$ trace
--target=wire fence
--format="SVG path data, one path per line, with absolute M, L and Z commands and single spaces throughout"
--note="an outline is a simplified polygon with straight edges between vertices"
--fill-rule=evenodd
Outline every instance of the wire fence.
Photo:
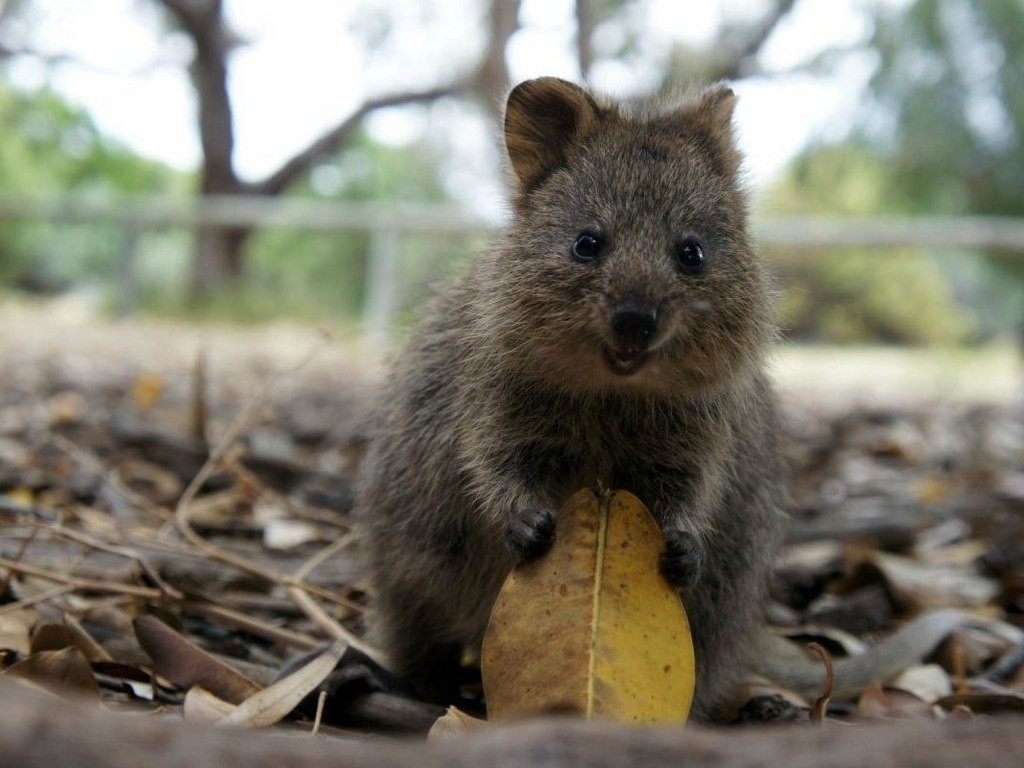
M 469 236 L 499 229 L 504 222 L 499 218 L 488 218 L 451 205 L 361 204 L 304 199 L 231 196 L 179 199 L 157 198 L 94 198 L 74 197 L 44 198 L 0 196 L 0 221 L 114 224 L 121 232 L 120 278 L 127 287 L 133 283 L 132 270 L 141 233 L 156 230 L 207 227 L 285 228 L 324 233 L 366 232 L 370 239 L 368 268 L 365 281 L 364 325 L 371 337 L 383 337 L 389 332 L 396 310 L 400 279 L 399 258 L 403 236 L 412 232 Z M 757 216 L 752 223 L 753 233 L 760 246 L 793 250 L 817 250 L 846 247 L 904 248 L 908 247 L 990 252 L 1012 258 L 1024 256 L 1024 218 L 981 216 L 887 216 L 849 217 Z

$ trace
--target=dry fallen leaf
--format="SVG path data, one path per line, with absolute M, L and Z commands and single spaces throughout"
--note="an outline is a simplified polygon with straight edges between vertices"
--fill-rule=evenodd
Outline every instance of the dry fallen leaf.
M 473 717 L 453 706 L 449 706 L 445 714 L 436 721 L 428 733 L 428 740 L 442 740 L 464 735 L 485 725 L 486 721 Z
M 305 697 L 319 686 L 335 668 L 349 645 L 343 641 L 336 641 L 322 652 L 298 669 L 248 698 L 218 722 L 220 724 L 256 728 L 272 725 L 288 715 Z
M 32 608 L 20 608 L 0 614 L 0 650 L 11 650 L 22 656 L 27 656 L 30 652 L 31 647 L 30 632 L 31 628 L 40 618 L 38 613 Z
M 920 562 L 909 558 L 882 552 L 876 552 L 871 555 L 871 560 L 883 573 L 889 587 L 902 603 L 923 608 L 959 607 L 964 608 L 979 608 L 990 603 L 999 594 L 999 584 L 993 579 L 954 567 Z
M 133 383 L 131 391 L 132 399 L 137 409 L 141 411 L 148 411 L 158 404 L 163 394 L 164 388 L 163 379 L 159 373 L 152 371 L 146 371 L 139 374 Z
M 998 693 L 981 693 L 955 694 L 938 699 L 934 704 L 950 710 L 960 707 L 965 707 L 975 714 L 1015 713 L 1024 712 L 1024 696 L 1012 692 Z
M 187 640 L 154 616 L 144 615 L 136 618 L 133 623 L 138 642 L 153 661 L 153 668 L 156 673 L 177 685 L 187 689 L 197 685 L 206 688 L 214 695 L 232 704 L 240 703 L 261 690 L 261 686 L 226 664 L 220 661 Z
M 34 653 L 27 658 L 8 667 L 3 673 L 8 676 L 24 678 L 51 690 L 62 692 L 70 691 L 99 698 L 99 688 L 89 663 L 79 650 L 72 647 L 67 647 L 60 650 L 50 650 Z
M 857 704 L 857 718 L 865 720 L 909 719 L 932 719 L 934 715 L 931 704 L 906 691 L 883 687 L 875 682 L 861 696 Z
M 953 693 L 953 686 L 948 673 L 940 666 L 936 664 L 922 664 L 908 668 L 890 683 L 891 688 L 907 692 L 921 700 L 930 703 Z
M 46 651 L 55 651 L 70 647 L 77 648 L 89 662 L 110 661 L 110 656 L 88 633 L 76 619 L 69 614 L 65 614 L 63 624 L 57 624 L 49 622 L 41 622 L 33 628 L 31 636 L 31 653 Z
M 190 688 L 186 693 L 183 704 L 183 718 L 189 722 L 216 723 L 233 712 L 237 706 L 219 698 L 201 686 L 197 685 Z
M 687 618 L 678 594 L 659 572 L 658 563 L 664 544 L 660 529 L 639 499 L 622 490 L 601 498 L 588 489 L 574 494 L 559 513 L 555 541 L 547 557 L 514 568 L 498 596 L 484 640 L 481 667 L 489 717 L 497 719 L 564 710 L 585 716 L 636 722 L 684 723 L 691 705 L 695 675 L 693 647 Z

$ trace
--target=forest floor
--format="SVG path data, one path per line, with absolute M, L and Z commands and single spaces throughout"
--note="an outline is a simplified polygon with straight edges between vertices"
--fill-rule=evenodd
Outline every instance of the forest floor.
M 216 698 L 237 705 L 268 685 L 299 656 L 338 638 L 362 637 L 370 590 L 358 574 L 358 545 L 348 521 L 354 475 L 362 451 L 367 403 L 382 371 L 378 354 L 297 323 L 241 328 L 144 319 L 104 320 L 75 300 L 36 304 L 0 303 L 0 674 L 26 678 L 44 687 L 68 684 L 115 707 L 157 707 L 196 719 L 224 717 Z M 903 681 L 833 706 L 831 716 L 940 718 L 956 711 L 998 712 L 1024 709 L 1024 371 L 1011 346 L 959 351 L 783 347 L 771 366 L 782 396 L 793 477 L 793 528 L 775 585 L 770 619 L 789 635 L 817 639 L 838 655 L 859 650 L 924 610 L 954 607 L 972 619 L 925 665 L 909 670 Z M 323 726 L 348 731 L 426 731 L 442 712 L 405 696 L 363 655 L 349 652 L 332 676 L 310 682 L 328 691 Z M 294 724 L 313 718 L 317 700 L 307 696 L 267 720 Z M 785 717 L 806 717 L 811 703 L 762 685 L 750 694 L 787 701 Z M 747 719 L 781 717 L 777 706 L 747 711 Z

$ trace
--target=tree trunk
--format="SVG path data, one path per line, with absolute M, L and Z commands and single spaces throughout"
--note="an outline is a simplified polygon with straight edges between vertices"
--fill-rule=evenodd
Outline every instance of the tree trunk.
M 489 111 L 496 120 L 500 121 L 510 80 L 506 59 L 506 52 L 508 41 L 519 28 L 519 19 L 520 0 L 492 0 L 490 14 L 490 33 L 488 45 L 480 71 L 479 78 L 480 89 Z
M 223 14 L 223 0 L 158 0 L 171 12 L 178 27 L 189 36 L 195 49 L 190 71 L 198 102 L 198 120 L 203 159 L 200 194 L 204 196 L 231 195 L 278 195 L 304 174 L 321 158 L 334 152 L 355 133 L 362 119 L 373 110 L 401 104 L 428 102 L 463 91 L 470 83 L 465 77 L 429 90 L 395 93 L 368 100 L 350 115 L 298 152 L 264 180 L 253 183 L 242 182 L 236 175 L 233 160 L 234 138 L 232 107 L 227 87 L 229 58 L 238 41 L 231 33 Z M 195 235 L 189 296 L 194 302 L 206 299 L 238 281 L 244 275 L 245 262 L 244 247 L 254 227 L 198 227 Z M 507 73 L 504 63 L 504 46 L 517 24 L 519 0 L 494 0 L 495 39 L 500 41 L 501 55 L 488 61 L 496 67 L 488 80 L 500 100 L 507 85 Z
M 218 291 L 238 282 L 244 273 L 244 245 L 252 230 L 245 228 L 199 227 L 195 233 L 190 297 L 193 302 L 200 302 L 211 297 Z
M 577 25 L 577 59 L 581 77 L 585 82 L 589 77 L 594 58 L 592 41 L 595 23 L 593 6 L 594 0 L 575 0 L 575 13 Z
M 191 37 L 195 50 L 190 72 L 198 102 L 198 118 L 203 164 L 200 194 L 204 196 L 241 194 L 246 190 L 234 172 L 233 160 L 234 136 L 232 108 L 227 86 L 228 61 L 234 42 L 223 17 L 223 0 L 163 0 L 164 4 L 174 15 L 179 25 Z M 199 227 L 195 233 L 191 287 L 192 301 L 206 298 L 239 279 L 244 271 L 243 245 L 251 230 Z

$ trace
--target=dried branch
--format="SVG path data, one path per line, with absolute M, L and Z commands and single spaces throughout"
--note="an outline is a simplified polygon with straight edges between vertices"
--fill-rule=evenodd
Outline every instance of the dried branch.
M 263 387 L 248 400 L 183 493 L 176 507 L 175 518 L 178 530 L 186 539 L 209 557 L 283 588 L 312 621 L 334 639 L 342 639 L 359 650 L 376 659 L 380 658 L 380 652 L 365 644 L 332 619 L 312 599 L 308 593 L 322 591 L 303 583 L 301 578 L 290 578 L 258 566 L 247 559 L 221 549 L 202 538 L 191 525 L 189 518 L 190 507 L 198 491 L 233 448 L 239 435 L 252 424 L 257 409 L 265 403 L 269 392 L 282 377 L 298 372 L 317 356 L 329 340 L 325 339 L 323 343 L 317 345 L 292 368 L 280 371 L 268 380 Z M 304 574 L 316 566 L 299 568 L 299 573 Z
M 575 4 L 577 59 L 580 75 L 584 81 L 588 78 L 594 60 L 593 37 L 595 23 L 594 10 L 593 6 L 594 0 L 575 0 Z
M 65 584 L 18 600 L 12 603 L 0 606 L 0 616 L 9 613 L 13 613 L 32 606 L 75 591 L 78 588 L 72 584 Z
M 775 0 L 774 4 L 761 20 L 743 33 L 737 31 L 735 35 L 740 40 L 732 45 L 725 45 L 722 57 L 709 74 L 709 80 L 732 80 L 751 75 L 756 69 L 752 63 L 774 31 L 793 9 L 796 0 Z
M 52 525 L 36 524 L 33 530 L 43 530 L 61 538 L 67 539 L 83 545 L 93 550 L 101 551 L 133 561 L 142 571 L 167 597 L 177 600 L 183 599 L 182 593 L 167 583 L 140 553 L 123 546 L 106 543 L 86 534 L 76 531 L 60 525 Z
M 168 511 L 128 487 L 121 481 L 116 472 L 109 467 L 93 453 L 58 434 L 53 434 L 50 439 L 55 446 L 64 452 L 101 481 L 120 498 L 136 509 L 144 511 L 165 522 L 173 519 Z
M 205 27 L 209 17 L 213 13 L 220 14 L 220 0 L 214 0 L 199 2 L 192 0 L 159 0 L 161 4 L 173 14 L 179 24 L 194 38 L 203 37 L 206 31 Z
M 346 118 L 314 140 L 305 148 L 295 154 L 263 180 L 246 185 L 246 191 L 257 195 L 275 195 L 280 193 L 308 171 L 317 161 L 337 151 L 359 127 L 363 119 L 372 112 L 389 107 L 428 102 L 463 92 L 468 88 L 469 80 L 459 79 L 452 83 L 425 90 L 400 92 L 367 100 Z
M 494 118 L 498 119 L 502 113 L 504 98 L 509 85 L 509 74 L 505 55 L 508 43 L 519 27 L 519 13 L 521 0 L 491 0 L 489 40 L 478 74 L 479 88 L 482 93 L 488 109 Z
M 18 573 L 33 576 L 40 579 L 70 586 L 78 590 L 108 592 L 123 594 L 154 600 L 160 599 L 164 594 L 158 589 L 143 587 L 118 582 L 80 578 L 73 576 L 59 574 L 49 570 L 29 565 L 0 557 L 0 567 L 8 568 Z
M 834 682 L 834 671 L 831 655 L 824 646 L 816 642 L 807 643 L 807 648 L 819 656 L 825 668 L 825 679 L 822 692 L 813 705 L 810 715 L 812 722 L 824 722 L 829 702 L 833 694 Z
M 235 171 L 232 158 L 234 139 L 233 113 L 227 87 L 229 54 L 239 40 L 228 31 L 224 22 L 222 0 L 159 0 L 172 13 L 182 30 L 190 36 L 195 47 L 195 56 L 190 71 L 199 101 L 199 134 L 204 158 L 201 191 L 205 194 L 238 191 L 240 186 Z
M 197 600 L 188 600 L 182 603 L 182 610 L 215 619 L 221 622 L 274 642 L 303 650 L 311 650 L 324 645 L 323 640 L 314 638 L 302 633 L 295 632 L 259 619 L 250 615 L 208 602 Z
M 350 533 L 340 537 L 326 547 L 325 547 L 312 556 L 301 566 L 293 572 L 292 578 L 297 581 L 302 581 L 314 570 L 321 564 L 350 546 L 354 540 L 354 536 Z M 359 607 L 353 605 L 354 609 Z
M 37 529 L 33 528 L 27 537 L 22 541 L 14 558 L 14 562 L 21 562 L 24 555 L 37 533 Z M 6 595 L 8 591 L 15 572 L 9 568 L 0 582 L 0 597 Z

